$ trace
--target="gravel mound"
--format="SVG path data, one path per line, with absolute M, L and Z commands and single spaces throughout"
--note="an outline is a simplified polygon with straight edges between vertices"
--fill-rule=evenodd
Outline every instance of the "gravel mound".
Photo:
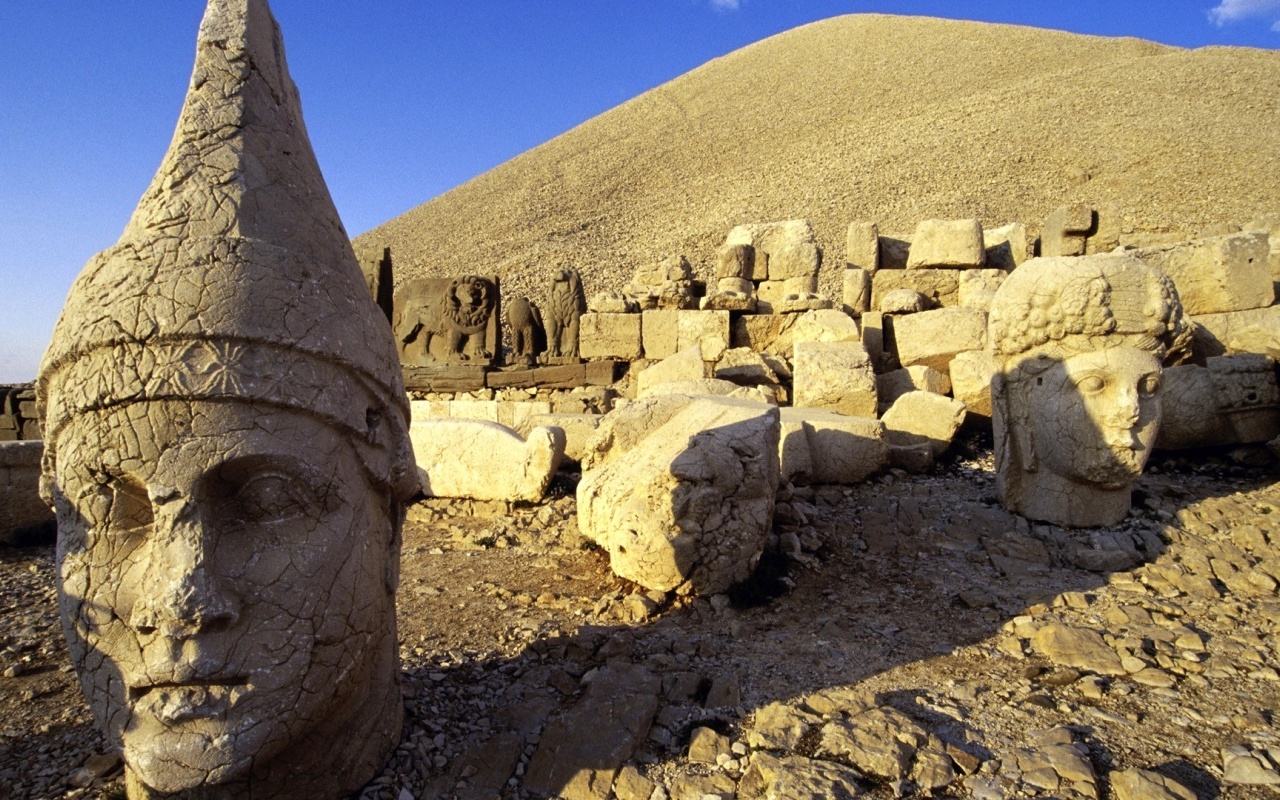
M 635 268 L 669 253 L 685 253 L 703 278 L 710 276 L 715 249 L 733 225 L 807 217 L 825 253 L 822 289 L 837 297 L 846 226 L 853 220 L 877 220 L 882 234 L 909 233 L 921 219 L 978 217 L 988 226 L 1023 220 L 1034 235 L 1051 210 L 1069 201 L 1112 205 L 1124 213 L 1126 230 L 1196 234 L 1207 226 L 1245 222 L 1280 205 L 1280 52 L 1239 48 L 1181 49 L 1135 39 L 1112 39 L 1012 26 L 881 15 L 849 15 L 811 24 L 743 48 L 658 87 L 367 233 L 360 242 L 392 247 L 399 281 L 420 276 L 499 272 L 506 296 L 543 297 L 553 268 L 580 268 L 588 294 L 624 285 Z

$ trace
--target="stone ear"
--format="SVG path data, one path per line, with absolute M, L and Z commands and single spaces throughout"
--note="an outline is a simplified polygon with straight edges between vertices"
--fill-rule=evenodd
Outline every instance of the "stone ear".
M 1038 468 L 1038 458 L 1033 437 L 1029 425 L 1022 424 L 1026 409 L 1015 408 L 1007 376 L 998 372 L 992 378 L 991 383 L 992 403 L 1001 409 L 1002 414 L 998 415 L 1002 423 L 995 426 L 995 437 L 1002 440 L 998 449 L 1016 458 L 1019 467 L 1025 472 L 1036 472 Z M 1013 433 L 1015 427 L 1019 428 L 1020 436 Z

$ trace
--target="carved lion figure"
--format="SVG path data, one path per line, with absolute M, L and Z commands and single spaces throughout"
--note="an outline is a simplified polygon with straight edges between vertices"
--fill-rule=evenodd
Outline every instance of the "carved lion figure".
M 579 324 L 581 315 L 588 309 L 580 275 L 576 270 L 566 269 L 557 272 L 553 280 L 546 322 L 548 355 L 552 357 L 569 357 L 575 359 L 579 357 Z
M 445 283 L 437 279 L 422 279 L 410 282 L 404 287 L 393 325 L 402 356 L 410 345 L 420 340 L 422 351 L 428 360 L 432 360 L 432 342 L 442 336 L 445 342 L 444 360 L 492 359 L 492 353 L 488 340 L 488 328 L 497 304 L 498 289 L 492 280 L 468 274 Z
M 545 330 L 541 314 L 537 305 L 526 298 L 520 296 L 506 305 L 507 321 L 512 330 L 513 342 L 513 358 L 528 365 L 534 363 L 537 357 L 545 348 Z

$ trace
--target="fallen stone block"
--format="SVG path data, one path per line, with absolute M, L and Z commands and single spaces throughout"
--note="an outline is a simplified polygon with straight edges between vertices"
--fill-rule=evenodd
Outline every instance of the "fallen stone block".
M 1136 255 L 1145 262 L 1163 270 L 1173 279 L 1185 311 L 1189 316 L 1249 310 L 1271 306 L 1276 298 L 1269 260 L 1270 245 L 1266 234 L 1250 233 L 1215 237 L 1172 246 L 1139 250 Z
M 852 485 L 860 482 L 887 467 L 889 456 L 884 424 L 876 419 L 846 416 L 824 409 L 791 407 L 780 409 L 781 433 L 779 452 L 782 479 L 797 485 L 812 484 Z
M 1091 255 L 1111 252 L 1119 247 L 1121 243 L 1123 218 L 1122 214 L 1118 208 L 1109 204 L 1100 204 L 1092 209 L 1092 224 L 1086 236 L 1085 249 L 1085 255 Z
M 792 331 L 792 345 L 804 342 L 860 342 L 861 336 L 857 324 L 849 315 L 839 310 L 828 309 L 809 311 L 801 314 Z
M 603 292 L 592 296 L 588 303 L 588 310 L 592 313 L 621 314 L 632 314 L 641 312 L 641 306 L 639 301 L 635 296 L 620 292 Z
M 958 305 L 959 271 L 944 269 L 927 269 L 895 270 L 881 269 L 872 277 L 872 289 L 871 308 L 880 310 L 884 296 L 897 289 L 908 289 L 918 292 L 930 301 L 934 307 L 948 307 Z
M 1024 224 L 1015 222 L 999 227 L 984 230 L 984 243 L 986 247 L 987 267 L 1008 272 L 1014 269 L 1030 257 L 1026 228 Z
M 965 405 L 958 400 L 929 392 L 911 391 L 900 396 L 883 416 L 889 442 L 895 445 L 904 446 L 927 442 L 930 446 L 935 459 L 945 453 L 964 421 L 966 413 Z
M 1069 256 L 1080 256 L 1086 253 L 1086 240 L 1094 222 L 1093 210 L 1089 206 L 1082 204 L 1071 204 L 1057 209 L 1050 214 L 1043 227 L 1041 237 L 1040 255 L 1044 257 Z
M 498 401 L 497 406 L 498 416 L 497 423 L 517 431 L 529 431 L 528 419 L 540 415 L 547 415 L 551 413 L 551 403 L 544 401 Z M 521 436 L 528 436 L 525 432 Z
M 773 304 L 773 312 L 781 314 L 792 313 L 800 313 L 815 310 L 831 309 L 834 305 L 829 299 L 813 293 L 795 293 L 791 292 Z
M 0 544 L 27 546 L 52 542 L 56 534 L 56 522 L 52 509 L 40 498 L 39 487 L 43 442 L 36 441 L 0 441 Z
M 986 257 L 982 225 L 977 219 L 960 220 L 924 220 L 918 224 L 911 244 L 906 265 L 907 269 L 932 268 L 977 268 L 985 265 Z
M 714 377 L 743 386 L 752 386 L 762 384 L 780 385 L 784 377 L 789 378 L 791 374 L 785 362 L 778 358 L 755 352 L 747 348 L 735 348 L 725 352 L 715 368 Z
M 492 422 L 458 419 L 413 420 L 410 429 L 410 437 L 419 471 L 423 493 L 429 497 L 462 498 L 480 500 L 539 502 L 557 469 L 564 452 L 565 442 L 563 430 L 549 428 L 533 428 L 527 441 L 513 430 Z
M 787 278 L 783 282 L 786 295 L 797 295 L 816 294 L 818 290 L 817 276 L 806 276 Z
M 616 314 L 586 313 L 580 318 L 580 353 L 583 358 L 615 358 L 632 362 L 642 357 L 643 352 L 641 332 L 642 314 Z
M 615 573 L 650 589 L 705 595 L 717 594 L 749 576 L 758 562 L 770 529 L 779 477 L 778 446 L 780 432 L 778 408 L 769 405 L 728 399 L 701 397 L 688 402 L 664 424 L 636 441 L 624 454 L 587 469 L 577 489 L 579 525 L 584 536 L 607 549 Z
M 860 319 L 861 335 L 861 341 L 875 371 L 885 371 L 886 338 L 885 325 L 885 317 L 881 312 L 873 311 L 864 314 Z
M 793 387 L 794 402 L 798 406 L 829 409 L 849 416 L 876 417 L 878 403 L 875 374 L 865 347 L 856 342 L 801 342 L 794 345 L 793 368 L 794 372 Z
M 843 311 L 848 314 L 857 316 L 869 310 L 871 306 L 871 272 L 858 268 L 844 270 L 842 278 L 842 295 Z
M 757 352 L 780 356 L 789 357 L 792 351 L 792 332 L 799 319 L 799 315 L 754 314 L 741 316 L 732 321 L 731 338 L 731 348 L 748 348 Z
M 862 270 L 869 274 L 873 274 L 879 269 L 879 237 L 878 224 L 871 222 L 853 222 L 848 227 L 846 236 L 845 265 L 846 270 Z
M 894 319 L 893 330 L 898 360 L 904 366 L 925 365 L 947 374 L 951 360 L 960 352 L 985 349 L 986 343 L 987 313 L 967 308 L 944 308 L 905 316 Z
M 723 245 L 717 252 L 716 276 L 718 279 L 733 278 L 750 281 L 754 280 L 754 248 L 749 244 Z
M 1265 443 L 1280 435 L 1280 390 L 1277 386 L 1275 362 L 1265 355 L 1246 354 L 1208 358 L 1205 366 L 1185 365 L 1166 368 L 1162 376 L 1163 417 L 1156 443 L 1158 449 L 1166 450 L 1236 444 Z
M 934 464 L 934 457 L 932 445 L 928 442 L 923 441 L 911 443 L 889 445 L 889 462 L 892 467 L 916 474 L 927 472 Z
M 574 462 L 581 462 L 587 450 L 587 444 L 596 433 L 604 415 L 583 413 L 547 413 L 530 416 L 516 431 L 527 438 L 532 430 L 539 427 L 561 429 L 564 434 L 564 458 Z
M 930 367 L 918 365 L 891 371 L 877 375 L 877 389 L 879 400 L 879 408 L 881 415 L 901 396 L 912 391 L 923 391 L 946 396 L 951 392 L 951 382 L 947 375 Z
M 949 375 L 953 397 L 964 404 L 969 414 L 984 418 L 989 421 L 992 415 L 991 379 L 995 372 L 995 363 L 990 352 L 986 350 L 962 351 L 951 361 Z
M 1237 350 L 1232 344 L 1242 344 L 1243 334 L 1251 329 L 1258 329 L 1262 334 L 1255 333 L 1255 337 L 1280 338 L 1280 305 L 1243 311 L 1191 316 L 1190 320 L 1195 323 L 1193 349 L 1197 357 L 1202 358 L 1248 352 Z
M 695 345 L 658 362 L 652 364 L 637 374 L 636 383 L 638 396 L 645 396 L 646 391 L 661 384 L 688 381 L 700 381 L 708 376 L 700 345 Z

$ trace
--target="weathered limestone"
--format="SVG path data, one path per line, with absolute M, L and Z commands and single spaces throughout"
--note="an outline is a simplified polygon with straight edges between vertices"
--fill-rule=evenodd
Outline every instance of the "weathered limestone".
M 753 247 L 749 244 L 728 244 L 721 247 L 717 252 L 717 259 L 716 278 L 721 279 L 732 278 L 745 280 L 749 282 L 754 279 L 754 266 L 755 252 Z
M 1188 336 L 1173 282 L 1163 273 L 1126 254 L 1114 254 L 1073 259 L 1047 258 L 1031 260 L 1014 272 L 997 293 L 990 316 L 990 340 L 998 371 L 992 383 L 993 419 L 999 485 L 1007 508 L 1024 516 L 1061 525 L 1082 527 L 1116 524 L 1129 512 L 1131 483 L 1142 472 L 1160 427 L 1162 362 L 1169 353 L 1186 347 Z
M 886 344 L 885 317 L 881 312 L 866 312 L 860 319 L 861 341 L 867 353 L 872 366 L 878 371 L 886 370 Z
M 1254 352 L 1249 346 L 1249 339 L 1280 338 L 1280 305 L 1237 312 L 1199 315 L 1187 318 L 1194 324 L 1194 353 L 1202 358 L 1247 352 Z
M 1275 291 L 1269 261 L 1270 247 L 1267 235 L 1258 232 L 1209 238 L 1183 244 L 1139 250 L 1136 255 L 1145 262 L 1163 270 L 1173 279 L 1187 315 L 1197 315 L 1242 311 L 1270 306 L 1275 302 Z
M 1118 800 L 1198 800 L 1195 792 L 1173 779 L 1153 771 L 1133 768 L 1114 772 L 1109 775 L 1113 796 Z
M 653 393 L 655 388 L 665 384 L 688 381 L 700 381 L 708 376 L 700 345 L 695 345 L 646 368 L 637 375 L 637 397 L 643 397 Z
M 704 359 L 715 362 L 725 350 L 729 348 L 730 338 L 730 315 L 728 311 L 682 311 L 677 314 L 677 350 L 682 351 L 696 347 L 700 347 Z
M 545 319 L 547 344 L 547 357 L 550 361 L 567 360 L 576 362 L 580 356 L 580 320 L 587 310 L 586 298 L 579 273 L 571 269 L 561 269 L 554 274 L 548 300 Z
M 587 359 L 598 358 L 614 358 L 630 361 L 639 359 L 643 353 L 641 332 L 642 328 L 642 316 L 638 314 L 618 314 L 586 313 L 580 318 L 580 356 Z
M 529 432 L 536 428 L 557 428 L 564 432 L 564 458 L 574 462 L 580 462 L 587 451 L 587 444 L 596 433 L 604 415 L 587 413 L 546 413 L 531 416 L 521 425 L 512 427 L 522 436 L 529 438 Z
M 493 422 L 463 419 L 427 419 L 413 421 L 409 431 L 419 471 L 423 495 L 434 497 L 533 503 L 541 500 L 564 455 L 565 433 L 558 428 L 532 428 L 527 441 L 513 430 Z
M 669 255 L 655 263 L 637 268 L 632 282 L 623 291 L 636 297 L 643 309 L 696 309 L 698 304 L 695 295 L 692 268 L 683 255 Z
M 1208 358 L 1206 366 L 1188 365 L 1166 368 L 1163 377 L 1163 418 L 1156 444 L 1157 448 L 1167 450 L 1195 447 L 1268 442 L 1280 434 L 1280 391 L 1277 387 L 1275 361 L 1261 353 Z
M 854 222 L 849 225 L 846 236 L 845 265 L 846 270 L 861 270 L 873 275 L 879 268 L 879 237 L 878 224 L 871 222 Z
M 0 544 L 18 545 L 52 542 L 56 530 L 53 512 L 40 496 L 41 459 L 44 449 L 42 441 L 0 441 Z
M 959 401 L 940 394 L 919 390 L 907 392 L 900 396 L 885 413 L 882 420 L 886 428 L 888 441 L 893 445 L 904 446 L 928 443 L 935 459 L 945 453 L 964 421 L 966 413 L 965 405 Z
M 973 309 L 984 312 L 988 311 L 992 300 L 996 292 L 1007 277 L 1008 273 L 997 269 L 975 269 L 961 272 L 959 278 L 958 302 L 961 307 Z
M 984 229 L 984 243 L 986 247 L 986 267 L 1010 272 L 1029 258 L 1029 252 L 1026 225 L 1015 222 L 996 228 Z
M 725 246 L 750 245 L 754 251 L 753 272 L 752 279 L 757 282 L 764 281 L 783 281 L 788 278 L 817 275 L 821 262 L 821 254 L 817 247 L 811 226 L 807 220 L 793 220 L 784 222 L 740 225 L 731 230 L 726 239 Z
M 886 293 L 880 300 L 878 310 L 881 314 L 900 315 L 918 313 L 933 308 L 935 304 L 928 298 L 919 292 L 908 288 L 899 288 Z
M 959 270 L 950 269 L 881 269 L 872 277 L 872 289 L 871 308 L 879 310 L 884 296 L 897 289 L 910 289 L 919 293 L 927 298 L 937 307 L 946 307 L 958 305 Z
M 73 286 L 40 370 L 38 394 L 45 421 L 44 498 L 58 508 L 60 599 L 71 661 L 109 745 L 123 752 L 129 797 L 340 798 L 355 792 L 381 768 L 402 734 L 395 600 L 402 508 L 419 489 L 408 433 L 409 411 L 396 348 L 385 315 L 374 302 L 315 161 L 277 27 L 265 0 L 211 0 L 200 30 L 194 75 L 169 152 L 117 245 L 92 258 Z
M 655 309 L 642 312 L 642 340 L 644 357 L 651 360 L 661 360 L 675 354 L 679 349 L 679 310 L 659 310 Z
M 512 334 L 512 359 L 514 363 L 530 366 L 536 364 L 539 356 L 546 348 L 546 333 L 543 325 L 541 312 L 535 303 L 524 297 L 519 297 L 507 304 L 506 313 L 507 322 Z M 574 323 L 576 328 L 577 319 Z
M 781 433 L 779 454 L 782 479 L 798 485 L 813 484 L 853 485 L 886 468 L 889 456 L 884 424 L 876 419 L 846 416 L 824 409 L 788 407 L 780 409 Z
M 1046 257 L 1085 256 L 1087 235 L 1093 226 L 1093 210 L 1085 204 L 1071 204 L 1057 209 L 1051 213 L 1044 225 L 1041 235 L 1040 255 Z
M 779 412 L 774 406 L 722 398 L 694 398 L 679 406 L 680 397 L 637 401 L 609 415 L 597 438 L 613 441 L 606 464 L 587 468 L 577 490 L 579 523 L 583 535 L 607 549 L 615 573 L 651 589 L 708 595 L 718 593 L 748 576 L 757 564 L 770 528 L 778 479 Z M 620 454 L 618 429 L 648 431 Z M 664 408 L 679 408 L 661 427 L 650 428 L 653 410 Z
M 960 352 L 985 349 L 987 332 L 987 316 L 984 312 L 967 308 L 944 308 L 895 318 L 893 328 L 899 362 L 905 367 L 918 365 L 929 366 L 943 373 L 948 373 L 951 360 Z
M 792 331 L 792 344 L 814 341 L 819 342 L 859 342 L 861 337 L 857 324 L 854 320 L 842 311 L 830 309 L 824 310 L 809 311 L 801 315 Z
M 801 342 L 795 344 L 793 361 L 794 377 L 794 402 L 797 406 L 828 409 L 850 416 L 875 418 L 878 408 L 877 392 L 875 373 L 865 348 L 858 342 Z
M 858 316 L 871 309 L 871 272 L 858 268 L 851 268 L 844 271 L 842 278 L 842 291 L 843 311 L 848 314 Z
M 908 269 L 931 268 L 977 268 L 985 265 L 986 259 L 982 225 L 977 219 L 961 220 L 924 220 L 918 224 L 912 241 L 906 265 Z
M 500 290 L 497 276 L 468 275 L 455 278 L 421 278 L 406 282 L 395 294 L 392 323 L 402 363 L 413 365 L 440 363 L 492 363 L 501 341 L 498 327 Z
M 620 292 L 602 292 L 592 296 L 587 304 L 588 311 L 592 313 L 611 314 L 633 314 L 641 312 L 640 302 L 635 296 Z
M 879 409 L 882 414 L 901 396 L 912 391 L 922 391 L 942 395 L 950 394 L 952 388 L 950 380 L 947 375 L 930 367 L 917 365 L 877 375 L 877 389 L 879 401 Z
M 732 321 L 731 338 L 731 347 L 736 348 L 745 347 L 764 354 L 789 357 L 792 351 L 792 332 L 799 319 L 799 315 L 791 314 L 783 315 L 758 314 L 741 316 Z
M 991 393 L 991 380 L 995 372 L 995 364 L 991 353 L 985 350 L 959 352 L 950 364 L 949 377 L 953 396 L 964 403 L 969 414 L 988 419 L 992 416 Z

